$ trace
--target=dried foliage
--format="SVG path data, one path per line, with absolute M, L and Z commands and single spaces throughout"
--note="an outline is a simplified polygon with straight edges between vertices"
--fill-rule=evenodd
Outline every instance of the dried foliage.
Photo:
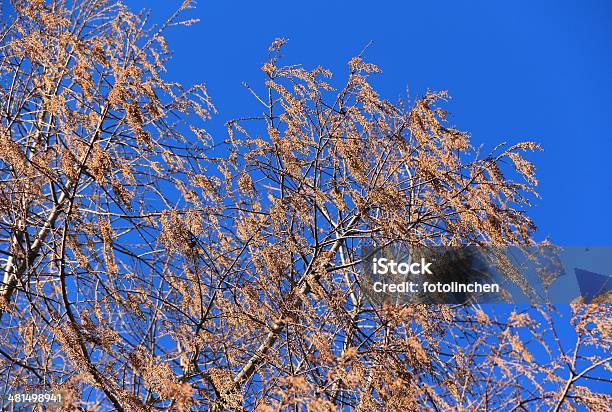
M 266 81 L 262 93 L 249 89 L 262 105 L 262 115 L 228 122 L 229 139 L 216 147 L 201 124 L 215 111 L 202 85 L 187 88 L 165 80 L 165 65 L 171 55 L 163 37 L 165 29 L 179 23 L 179 13 L 192 5 L 187 1 L 159 30 L 148 30 L 147 17 L 112 1 L 90 0 L 15 2 L 17 16 L 0 36 L 0 242 L 2 254 L 0 365 L 3 391 L 63 391 L 66 410 L 272 410 L 292 408 L 314 410 L 520 410 L 537 408 L 610 410 L 610 397 L 590 384 L 610 382 L 600 374 L 609 371 L 610 314 L 608 305 L 574 306 L 572 349 L 559 335 L 555 308 L 536 308 L 498 316 L 473 306 L 416 305 L 379 307 L 370 303 L 360 290 L 359 253 L 364 242 L 382 243 L 397 240 L 419 245 L 508 244 L 531 245 L 534 226 L 525 213 L 536 184 L 533 167 L 520 153 L 539 148 L 534 142 L 502 147 L 485 157 L 472 148 L 467 134 L 449 126 L 442 106 L 446 93 L 429 93 L 412 103 L 393 104 L 379 97 L 369 79 L 381 70 L 358 57 L 351 60 L 345 85 L 332 87 L 328 70 L 279 65 L 279 54 L 286 41 L 278 38 L 270 48 L 270 59 L 262 68 Z

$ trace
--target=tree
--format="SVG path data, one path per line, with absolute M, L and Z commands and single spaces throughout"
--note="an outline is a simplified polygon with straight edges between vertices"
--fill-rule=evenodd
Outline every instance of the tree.
M 270 60 L 262 68 L 266 77 L 265 94 L 249 89 L 262 105 L 262 115 L 229 121 L 227 140 L 215 142 L 201 126 L 214 110 L 203 85 L 188 88 L 162 79 L 170 53 L 162 35 L 167 28 L 180 23 L 179 13 L 191 6 L 187 1 L 158 31 L 147 30 L 146 17 L 107 0 L 15 2 L 16 17 L 2 34 L 0 141 L 0 240 L 3 251 L 0 356 L 4 390 L 62 391 L 66 408 L 131 410 L 192 409 L 240 410 L 289 408 L 378 410 L 526 408 L 535 404 L 559 409 L 568 402 L 604 408 L 611 400 L 576 383 L 610 361 L 602 355 L 578 365 L 580 344 L 568 357 L 553 359 L 565 347 L 550 348 L 550 359 L 529 352 L 529 338 L 550 343 L 555 319 L 549 308 L 510 314 L 500 321 L 476 306 L 461 305 L 374 305 L 364 298 L 358 266 L 361 244 L 399 241 L 417 245 L 508 244 L 531 245 L 534 226 L 524 211 L 536 183 L 533 166 L 518 153 L 538 148 L 534 143 L 516 144 L 479 159 L 466 134 L 449 126 L 441 105 L 446 93 L 429 93 L 410 104 L 393 104 L 378 97 L 368 79 L 380 70 L 359 56 L 350 61 L 347 83 L 336 91 L 328 82 L 328 70 L 279 65 L 282 38 L 270 46 Z M 576 306 L 577 341 L 608 348 L 603 337 L 609 330 L 608 306 Z

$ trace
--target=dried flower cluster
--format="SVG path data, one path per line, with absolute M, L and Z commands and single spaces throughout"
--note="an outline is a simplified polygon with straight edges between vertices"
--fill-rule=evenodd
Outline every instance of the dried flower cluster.
M 187 0 L 163 27 L 151 31 L 145 18 L 110 0 L 15 1 L 15 19 L 0 33 L 0 240 L 2 276 L 0 287 L 0 392 L 63 392 L 65 410 L 356 410 L 523 410 L 537 408 L 610 410 L 611 400 L 601 385 L 609 382 L 610 313 L 607 305 L 577 305 L 572 308 L 572 333 L 559 334 L 560 315 L 548 306 L 496 315 L 475 306 L 373 305 L 360 290 L 359 257 L 361 245 L 399 240 L 416 245 L 511 244 L 531 246 L 534 226 L 525 213 L 536 184 L 533 166 L 520 153 L 539 148 L 532 142 L 501 148 L 482 158 L 471 145 L 467 134 L 449 126 L 442 106 L 446 93 L 430 93 L 411 103 L 393 104 L 378 96 L 369 79 L 381 70 L 359 57 L 350 60 L 347 82 L 334 88 L 328 70 L 280 65 L 279 56 L 286 41 L 279 39 L 270 46 L 270 60 L 261 68 L 266 78 L 262 93 L 249 89 L 262 105 L 261 115 L 229 121 L 226 144 L 215 146 L 201 124 L 215 111 L 202 85 L 186 88 L 163 77 L 170 52 L 163 37 L 165 29 L 180 22 L 180 12 L 192 6 Z

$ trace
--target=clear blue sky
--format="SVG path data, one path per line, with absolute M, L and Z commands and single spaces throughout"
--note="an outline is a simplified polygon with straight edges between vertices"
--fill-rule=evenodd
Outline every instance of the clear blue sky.
M 383 73 L 375 83 L 382 95 L 392 100 L 406 96 L 407 88 L 413 98 L 428 89 L 447 89 L 453 98 L 448 107 L 453 125 L 472 133 L 473 144 L 482 144 L 489 148 L 502 141 L 536 140 L 543 145 L 545 151 L 531 156 L 537 167 L 542 198 L 530 212 L 539 227 L 538 238 L 548 237 L 559 245 L 612 245 L 612 140 L 612 2 L 605 0 L 581 1 L 438 1 L 434 2 L 398 1 L 225 1 L 202 1 L 186 15 L 202 19 L 196 26 L 172 28 L 167 37 L 176 54 L 167 76 L 185 83 L 205 81 L 219 111 L 209 128 L 214 134 L 223 133 L 222 123 L 230 118 L 252 114 L 258 107 L 240 83 L 261 84 L 263 77 L 259 69 L 267 56 L 267 47 L 275 37 L 287 37 L 290 41 L 285 51 L 286 63 L 301 63 L 308 67 L 321 65 L 333 70 L 339 82 L 346 73 L 346 62 L 372 40 L 366 58 L 382 67 Z M 139 0 L 132 0 L 127 3 L 137 8 L 155 7 L 154 20 L 169 15 L 175 2 L 152 3 Z

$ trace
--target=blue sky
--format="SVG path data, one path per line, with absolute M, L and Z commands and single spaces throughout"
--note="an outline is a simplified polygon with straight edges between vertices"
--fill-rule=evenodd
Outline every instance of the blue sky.
M 502 141 L 534 140 L 542 144 L 544 151 L 531 156 L 537 167 L 542 199 L 537 200 L 531 214 L 538 226 L 538 239 L 548 238 L 560 245 L 608 245 L 612 243 L 612 173 L 610 163 L 612 148 L 612 3 L 605 0 L 579 1 L 514 1 L 510 2 L 454 1 L 419 2 L 413 1 L 327 1 L 311 0 L 307 2 L 270 1 L 201 1 L 187 16 L 202 19 L 195 26 L 171 28 L 167 40 L 176 52 L 167 77 L 186 83 L 205 82 L 220 113 L 208 126 L 215 135 L 224 133 L 223 123 L 230 118 L 253 114 L 260 109 L 241 83 L 261 86 L 263 79 L 260 68 L 267 58 L 267 47 L 276 36 L 290 39 L 284 54 L 286 64 L 300 63 L 307 67 L 321 65 L 334 71 L 336 81 L 344 81 L 347 61 L 372 40 L 365 58 L 381 67 L 383 74 L 374 82 L 380 93 L 391 101 L 407 95 L 417 97 L 428 89 L 447 89 L 453 99 L 448 105 L 452 124 L 471 133 L 474 144 L 490 148 Z M 167 16 L 179 2 L 168 1 L 154 10 L 154 21 Z M 150 2 L 132 0 L 127 3 L 137 8 L 152 7 Z

